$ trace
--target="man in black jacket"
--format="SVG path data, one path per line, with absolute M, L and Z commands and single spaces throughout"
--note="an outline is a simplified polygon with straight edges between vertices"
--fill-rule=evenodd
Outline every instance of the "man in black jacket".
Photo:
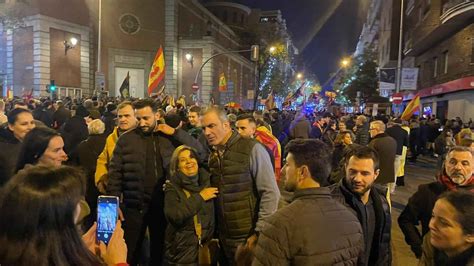
M 372 148 L 377 152 L 380 164 L 380 173 L 375 183 L 390 187 L 394 187 L 395 179 L 395 171 L 394 166 L 395 158 L 397 151 L 397 143 L 392 137 L 385 133 L 385 125 L 381 120 L 377 120 L 370 123 L 369 131 L 371 138 L 371 142 L 367 145 Z
M 362 256 L 364 247 L 361 226 L 355 215 L 349 210 L 332 198 L 329 188 L 320 186 L 325 183 L 330 171 L 331 153 L 329 147 L 320 140 L 305 139 L 291 140 L 287 146 L 287 153 L 285 170 L 287 179 L 285 185 L 286 190 L 295 192 L 293 202 L 289 205 L 281 209 L 268 219 L 267 223 L 261 232 L 255 251 L 254 265 L 355 265 Z
M 344 203 L 355 212 L 361 224 L 364 233 L 365 251 L 364 259 L 358 265 L 391 265 L 391 249 L 390 245 L 391 233 L 391 224 L 390 207 L 386 198 L 384 189 L 375 187 L 374 183 L 380 173 L 379 164 L 379 159 L 377 153 L 369 147 L 361 146 L 351 151 L 346 157 L 346 177 L 337 184 L 331 187 L 333 196 L 337 200 Z
M 147 226 L 150 234 L 151 256 L 150 265 L 160 265 L 163 259 L 164 243 L 164 235 L 166 224 L 163 210 L 164 202 L 163 185 L 165 181 L 171 155 L 174 150 L 173 139 L 180 143 L 196 148 L 200 159 L 206 158 L 207 154 L 200 143 L 180 128 L 176 130 L 165 124 L 158 124 L 159 115 L 156 103 L 149 99 L 145 99 L 134 102 L 135 115 L 138 122 L 138 127 L 123 134 L 117 142 L 109 168 L 109 182 L 107 188 L 108 195 L 122 196 L 121 210 L 125 219 L 123 224 L 124 236 L 128 249 L 128 262 L 134 265 L 140 262 L 140 251 Z
M 402 155 L 403 151 L 403 147 L 408 147 L 408 132 L 401 127 L 401 123 L 402 123 L 401 119 L 396 119 L 391 122 L 392 126 L 387 128 L 386 133 L 390 136 L 396 141 L 397 145 L 395 160 L 394 166 L 395 174 L 396 185 L 404 186 L 404 176 L 397 177 L 401 163 Z M 393 186 L 393 190 L 394 188 L 396 186 Z

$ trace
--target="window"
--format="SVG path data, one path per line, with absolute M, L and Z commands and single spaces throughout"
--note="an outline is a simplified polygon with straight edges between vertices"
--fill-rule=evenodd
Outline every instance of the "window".
M 444 68 L 443 73 L 446 74 L 448 73 L 449 57 L 449 51 L 445 51 L 444 53 L 443 51 L 444 64 Z
M 433 77 L 435 78 L 437 77 L 438 67 L 438 59 L 439 58 L 435 57 L 433 59 Z

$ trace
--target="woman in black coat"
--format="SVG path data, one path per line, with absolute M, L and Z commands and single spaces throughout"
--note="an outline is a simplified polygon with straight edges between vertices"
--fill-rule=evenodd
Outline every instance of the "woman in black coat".
M 210 174 L 204 169 L 198 167 L 197 153 L 192 148 L 182 145 L 177 148 L 173 153 L 170 163 L 170 180 L 166 182 L 165 187 L 164 211 L 168 224 L 165 235 L 165 265 L 197 265 L 198 261 L 199 243 L 203 244 L 212 239 L 214 231 L 214 207 L 212 199 L 218 194 L 217 188 L 210 187 Z M 201 239 L 198 238 L 195 228 L 195 218 L 196 214 L 202 229 Z

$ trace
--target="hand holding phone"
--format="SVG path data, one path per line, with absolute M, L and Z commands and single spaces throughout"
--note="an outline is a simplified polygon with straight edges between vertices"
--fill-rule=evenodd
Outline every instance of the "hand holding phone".
M 119 217 L 118 208 L 119 210 L 119 201 L 118 197 L 110 196 L 98 196 L 97 217 L 97 242 L 103 241 L 106 246 L 109 242 L 115 229 L 117 221 Z

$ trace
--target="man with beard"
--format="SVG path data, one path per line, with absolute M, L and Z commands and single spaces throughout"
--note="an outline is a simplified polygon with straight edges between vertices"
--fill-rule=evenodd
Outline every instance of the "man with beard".
M 346 176 L 338 183 L 331 187 L 333 197 L 344 204 L 355 212 L 361 224 L 364 235 L 365 249 L 365 253 L 362 260 L 359 265 L 391 265 L 391 249 L 390 245 L 391 231 L 391 225 L 390 206 L 385 196 L 386 192 L 381 188 L 373 185 L 380 172 L 378 155 L 374 149 L 364 146 L 360 146 L 347 154 L 345 168 Z
M 122 134 L 116 143 L 109 169 L 109 182 L 107 188 L 107 195 L 122 197 L 120 208 L 125 220 L 123 224 L 124 236 L 128 249 L 127 257 L 129 264 L 134 265 L 147 262 L 140 260 L 140 253 L 145 233 L 149 229 L 151 257 L 149 265 L 160 265 L 163 259 L 164 234 L 166 226 L 166 221 L 163 210 L 164 204 L 164 195 L 162 187 L 165 182 L 171 156 L 175 148 L 174 143 L 187 145 L 196 149 L 200 160 L 204 159 L 207 155 L 201 144 L 182 129 L 175 129 L 165 124 L 159 124 L 160 115 L 155 102 L 150 99 L 142 99 L 133 103 L 136 118 L 139 126 Z
M 435 203 L 439 196 L 446 191 L 451 190 L 466 190 L 474 192 L 474 157 L 472 152 L 468 147 L 454 146 L 447 154 L 444 163 L 443 172 L 438 176 L 438 181 L 427 184 L 420 185 L 417 190 L 410 198 L 407 205 L 398 218 L 398 222 L 401 229 L 405 236 L 405 240 L 410 246 L 417 258 L 420 258 L 422 254 L 422 247 L 423 237 L 429 230 L 429 224 Z M 421 234 L 416 226 L 421 222 Z
M 287 153 L 285 169 L 286 178 L 285 189 L 295 193 L 292 203 L 278 211 L 268 219 L 267 223 L 261 232 L 255 250 L 255 257 L 252 265 L 334 265 L 345 264 L 356 265 L 358 261 L 362 257 L 364 244 L 361 228 L 356 216 L 350 211 L 332 198 L 329 188 L 320 186 L 325 184 L 331 168 L 331 152 L 329 147 L 320 140 L 310 139 L 298 139 L 290 141 L 286 147 Z

